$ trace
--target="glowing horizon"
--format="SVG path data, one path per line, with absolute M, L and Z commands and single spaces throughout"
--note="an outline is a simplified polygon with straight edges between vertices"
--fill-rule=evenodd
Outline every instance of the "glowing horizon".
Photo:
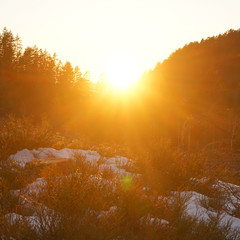
M 172 0 L 168 1 L 156 0 L 131 0 L 115 1 L 105 0 L 101 1 L 93 0 L 85 1 L 81 0 L 57 1 L 38 0 L 34 1 L 28 0 L 12 0 L 10 1 L 4 1 L 0 10 L 0 27 L 1 31 L 5 27 L 12 31 L 14 35 L 18 34 L 22 40 L 23 47 L 35 45 L 40 48 L 45 49 L 52 54 L 56 51 L 57 57 L 63 61 L 61 62 L 70 61 L 75 67 L 77 64 L 82 72 L 90 71 L 93 79 L 98 79 L 100 74 L 109 71 L 107 66 L 108 60 L 119 54 L 131 56 L 138 67 L 138 73 L 143 73 L 144 71 L 154 67 L 158 61 L 162 61 L 168 57 L 172 52 L 190 42 L 195 41 L 222 33 L 232 28 L 239 29 L 240 17 L 238 11 L 240 4 L 238 0 L 203 1 L 189 0 L 182 1 Z

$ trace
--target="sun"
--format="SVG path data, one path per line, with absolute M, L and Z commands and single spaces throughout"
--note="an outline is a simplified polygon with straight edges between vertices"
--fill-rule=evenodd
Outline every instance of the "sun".
M 133 61 L 130 57 L 124 56 L 116 56 L 112 58 L 111 59 L 107 66 L 107 70 L 106 75 L 107 73 L 107 80 L 110 85 L 116 90 L 120 90 L 120 91 L 128 89 L 134 85 L 138 80 L 140 76 L 140 72 L 138 67 L 135 61 Z

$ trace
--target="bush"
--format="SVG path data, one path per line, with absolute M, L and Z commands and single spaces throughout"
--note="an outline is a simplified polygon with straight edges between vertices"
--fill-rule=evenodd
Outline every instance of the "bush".
M 32 119 L 26 118 L 21 118 L 17 119 L 12 116 L 10 116 L 1 119 L 0 124 L 0 161 L 6 160 L 9 156 L 9 155 L 25 148 L 32 149 L 42 147 L 54 147 L 59 148 L 63 147 L 64 143 L 64 138 L 60 137 L 59 135 L 52 132 L 49 123 L 46 119 L 42 119 L 39 124 L 34 124 Z

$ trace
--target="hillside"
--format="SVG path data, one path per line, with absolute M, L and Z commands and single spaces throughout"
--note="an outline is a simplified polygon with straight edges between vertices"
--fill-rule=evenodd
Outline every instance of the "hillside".
M 143 84 L 143 90 L 146 84 L 151 93 L 146 96 L 151 113 L 155 112 L 155 119 L 160 119 L 164 126 L 162 129 L 168 129 L 175 138 L 180 137 L 175 134 L 185 130 L 187 135 L 191 131 L 192 144 L 206 144 L 220 140 L 226 140 L 231 138 L 233 128 L 239 129 L 239 121 L 240 115 L 239 111 L 240 91 L 240 30 L 229 30 L 228 32 L 214 37 L 210 37 L 200 42 L 193 42 L 188 44 L 172 53 L 168 58 L 161 63 L 158 63 L 154 69 L 145 74 L 142 80 Z M 239 140 L 238 141 L 236 131 L 233 136 L 238 149 Z M 184 126 L 188 129 L 183 130 Z M 169 127 L 169 118 L 171 125 Z M 156 127 L 159 128 L 158 122 Z

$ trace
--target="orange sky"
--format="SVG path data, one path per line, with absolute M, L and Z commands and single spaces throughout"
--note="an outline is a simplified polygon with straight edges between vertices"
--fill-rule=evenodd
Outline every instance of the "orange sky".
M 107 69 L 111 61 L 119 56 L 125 56 L 133 61 L 138 67 L 138 71 L 141 72 L 149 68 L 153 68 L 158 61 L 161 61 L 169 55 L 174 50 L 185 45 L 186 43 L 222 33 L 231 28 L 236 29 L 240 28 L 240 13 L 239 15 L 240 4 L 240 0 L 201 0 L 184 0 L 180 1 L 176 0 L 123 0 L 119 1 L 113 0 L 70 0 L 66 1 L 56 0 L 6 0 L 1 2 L 0 15 L 0 28 L 6 27 L 12 30 L 14 34 L 18 33 L 23 41 L 24 47 L 36 45 L 40 48 L 46 49 L 51 53 L 56 52 L 59 58 L 64 61 L 69 60 L 75 65 L 79 65 L 83 72 L 89 70 L 95 78 Z

